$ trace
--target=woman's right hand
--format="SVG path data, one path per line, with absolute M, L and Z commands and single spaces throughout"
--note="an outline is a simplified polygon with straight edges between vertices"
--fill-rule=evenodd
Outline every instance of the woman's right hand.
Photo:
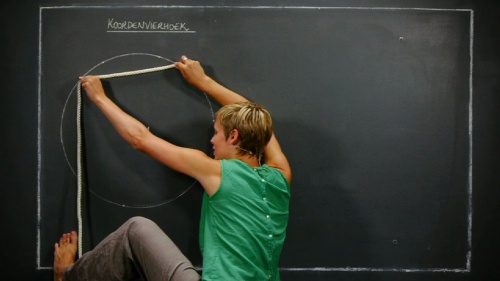
M 186 81 L 187 81 L 194 86 L 200 89 L 203 89 L 204 84 L 211 79 L 206 74 L 199 61 L 188 59 L 184 54 L 179 61 L 175 63 L 176 68 L 180 71 Z

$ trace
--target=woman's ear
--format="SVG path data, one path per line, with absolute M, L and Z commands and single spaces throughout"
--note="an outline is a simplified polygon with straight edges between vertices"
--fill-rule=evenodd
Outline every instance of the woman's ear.
M 229 138 L 230 144 L 233 145 L 237 145 L 239 142 L 239 133 L 237 129 L 233 129 L 230 133 Z

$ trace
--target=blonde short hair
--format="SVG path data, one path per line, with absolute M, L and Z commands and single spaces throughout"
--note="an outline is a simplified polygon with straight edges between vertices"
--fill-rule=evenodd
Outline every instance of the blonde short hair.
M 261 156 L 273 133 L 273 127 L 271 115 L 266 109 L 257 103 L 247 101 L 245 102 L 240 102 L 224 106 L 216 112 L 215 116 L 224 130 L 226 139 L 229 137 L 230 133 L 233 129 L 237 130 L 239 134 L 238 144 L 239 150 L 238 154 L 241 155 L 249 154 L 254 155 Z

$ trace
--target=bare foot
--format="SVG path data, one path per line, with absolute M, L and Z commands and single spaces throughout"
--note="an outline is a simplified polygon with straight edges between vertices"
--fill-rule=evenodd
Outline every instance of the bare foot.
M 71 233 L 67 233 L 62 235 L 60 239 L 59 243 L 55 243 L 54 248 L 54 267 L 53 265 L 54 273 L 54 281 L 62 281 L 63 276 L 65 268 L 73 264 L 75 260 L 77 250 L 78 240 L 77 232 L 73 231 Z

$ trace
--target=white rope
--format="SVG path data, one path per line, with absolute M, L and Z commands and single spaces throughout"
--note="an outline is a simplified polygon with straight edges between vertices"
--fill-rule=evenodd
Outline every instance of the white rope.
M 148 73 L 150 73 L 164 70 L 168 69 L 175 68 L 175 64 L 171 64 L 169 65 L 158 67 L 145 69 L 132 71 L 116 73 L 112 74 L 98 75 L 100 79 L 106 79 L 110 78 L 123 77 Z
M 77 188 L 78 186 L 77 193 L 77 209 L 78 231 L 79 236 L 78 243 L 78 256 L 81 257 L 82 255 L 83 231 L 82 214 L 82 205 L 81 207 L 82 199 L 82 188 L 83 182 L 82 175 L 83 171 L 82 162 L 82 141 L 81 118 L 81 82 L 78 82 L 77 93 L 77 119 L 76 117 L 77 123 Z
M 78 231 L 79 235 L 78 244 L 78 256 L 82 257 L 83 233 L 82 205 L 83 176 L 82 151 L 82 118 L 81 114 L 82 110 L 81 85 L 82 83 L 78 82 L 77 91 L 77 118 L 76 116 L 77 124 L 77 211 Z M 142 74 L 156 72 L 169 69 L 175 68 L 175 64 L 172 64 L 164 66 L 138 70 L 111 74 L 99 75 L 97 76 L 101 79 L 106 79 L 119 77 L 123 77 Z

